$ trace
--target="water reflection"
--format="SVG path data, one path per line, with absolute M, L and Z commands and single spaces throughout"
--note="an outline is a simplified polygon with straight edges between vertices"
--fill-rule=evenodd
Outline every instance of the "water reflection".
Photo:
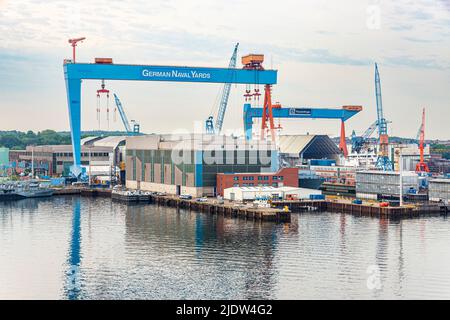
M 149 205 L 128 206 L 100 198 L 56 197 L 52 199 L 34 199 L 0 204 L 0 298 L 127 299 L 195 299 L 360 298 L 416 298 L 433 297 L 450 298 L 450 270 L 441 267 L 450 263 L 448 220 L 440 218 L 415 219 L 394 221 L 332 213 L 306 213 L 293 216 L 291 223 L 278 224 L 247 221 L 185 210 Z M 379 267 L 380 288 L 372 288 L 369 280 L 375 273 L 367 273 L 371 266 Z
M 81 289 L 80 274 L 81 250 L 81 199 L 77 197 L 73 199 L 72 207 L 73 205 L 72 227 L 70 241 L 69 246 L 68 269 L 66 272 L 66 286 L 65 291 L 69 300 L 74 300 L 79 298 L 79 294 Z

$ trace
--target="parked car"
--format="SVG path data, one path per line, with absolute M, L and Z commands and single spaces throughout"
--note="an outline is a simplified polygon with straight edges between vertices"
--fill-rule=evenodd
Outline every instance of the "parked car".
M 159 196 L 166 196 L 166 193 L 164 192 L 157 192 L 156 195 Z
M 196 201 L 201 202 L 206 202 L 209 200 L 205 197 L 200 197 L 202 198 L 197 198 Z
M 192 198 L 192 196 L 188 194 L 183 194 L 179 196 L 180 199 L 191 200 Z

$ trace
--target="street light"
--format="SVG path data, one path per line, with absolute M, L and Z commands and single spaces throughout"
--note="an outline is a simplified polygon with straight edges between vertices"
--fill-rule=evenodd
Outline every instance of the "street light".
M 403 181 L 402 176 L 403 166 L 402 149 L 401 147 L 400 149 L 400 157 L 399 161 L 400 161 L 399 167 L 400 189 L 400 207 L 404 206 L 403 205 Z
M 31 179 L 34 179 L 34 146 L 36 145 L 31 145 Z
M 89 144 L 88 149 L 88 163 L 89 161 L 88 168 L 88 186 L 91 187 L 91 147 Z

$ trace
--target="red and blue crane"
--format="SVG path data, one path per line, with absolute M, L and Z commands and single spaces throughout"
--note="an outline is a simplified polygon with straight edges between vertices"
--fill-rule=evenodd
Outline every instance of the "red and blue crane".
M 387 122 L 384 116 L 383 111 L 382 99 L 381 90 L 381 83 L 377 63 L 375 63 L 375 93 L 376 97 L 377 117 L 377 124 L 379 136 L 379 151 L 377 160 L 376 164 L 376 168 L 380 169 L 384 171 L 393 171 L 393 166 L 392 162 L 389 157 L 389 138 L 387 128 Z

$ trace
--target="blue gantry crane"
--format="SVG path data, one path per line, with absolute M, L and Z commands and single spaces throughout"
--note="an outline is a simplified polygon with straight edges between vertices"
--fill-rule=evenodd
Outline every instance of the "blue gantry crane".
M 202 67 L 149 65 L 114 64 L 111 58 L 96 58 L 94 63 L 75 63 L 75 58 L 71 59 L 65 59 L 63 64 L 69 114 L 74 163 L 71 169 L 71 174 L 76 177 L 80 177 L 83 172 L 81 165 L 81 85 L 82 79 L 97 80 L 117 80 L 140 81 L 157 81 L 180 82 L 205 83 L 230 83 L 251 85 L 252 84 L 262 84 L 269 86 L 277 83 L 277 70 L 271 70 L 252 68 L 237 69 Z
M 125 129 L 129 135 L 135 135 L 140 133 L 140 125 L 132 119 L 131 122 L 129 122 L 120 100 L 116 94 L 114 92 L 114 99 L 122 121 L 124 125 Z
M 388 155 L 389 153 L 389 139 L 387 129 L 387 122 L 385 118 L 384 118 L 382 102 L 381 85 L 380 77 L 378 69 L 377 63 L 375 63 L 375 92 L 376 96 L 377 118 L 377 124 L 379 136 L 379 151 L 377 160 L 376 167 L 384 171 L 393 171 L 393 165 Z
M 340 119 L 342 124 L 343 123 L 358 113 L 362 110 L 362 106 L 358 106 L 354 105 L 350 106 L 343 106 L 339 109 L 333 108 L 323 108 L 301 107 L 283 107 L 279 104 L 275 104 L 272 110 L 273 118 L 288 118 L 292 119 L 295 118 L 324 119 Z M 248 104 L 244 104 L 244 109 L 243 113 L 245 136 L 246 140 L 252 140 L 253 122 L 254 118 L 263 118 L 263 108 L 257 107 L 256 108 L 247 103 Z M 341 141 L 345 141 L 345 129 L 344 131 L 344 135 L 341 139 Z M 343 149 L 345 147 L 341 146 L 339 147 Z
M 214 118 L 211 114 L 207 119 L 205 123 L 206 131 L 207 134 L 220 134 L 222 128 L 226 110 L 230 93 L 231 87 L 231 82 L 226 82 L 223 86 L 221 99 L 215 123 L 214 122 Z M 233 53 L 228 66 L 230 80 L 232 80 L 234 73 L 233 69 L 236 69 L 237 53 L 239 44 L 238 42 L 235 46 Z

